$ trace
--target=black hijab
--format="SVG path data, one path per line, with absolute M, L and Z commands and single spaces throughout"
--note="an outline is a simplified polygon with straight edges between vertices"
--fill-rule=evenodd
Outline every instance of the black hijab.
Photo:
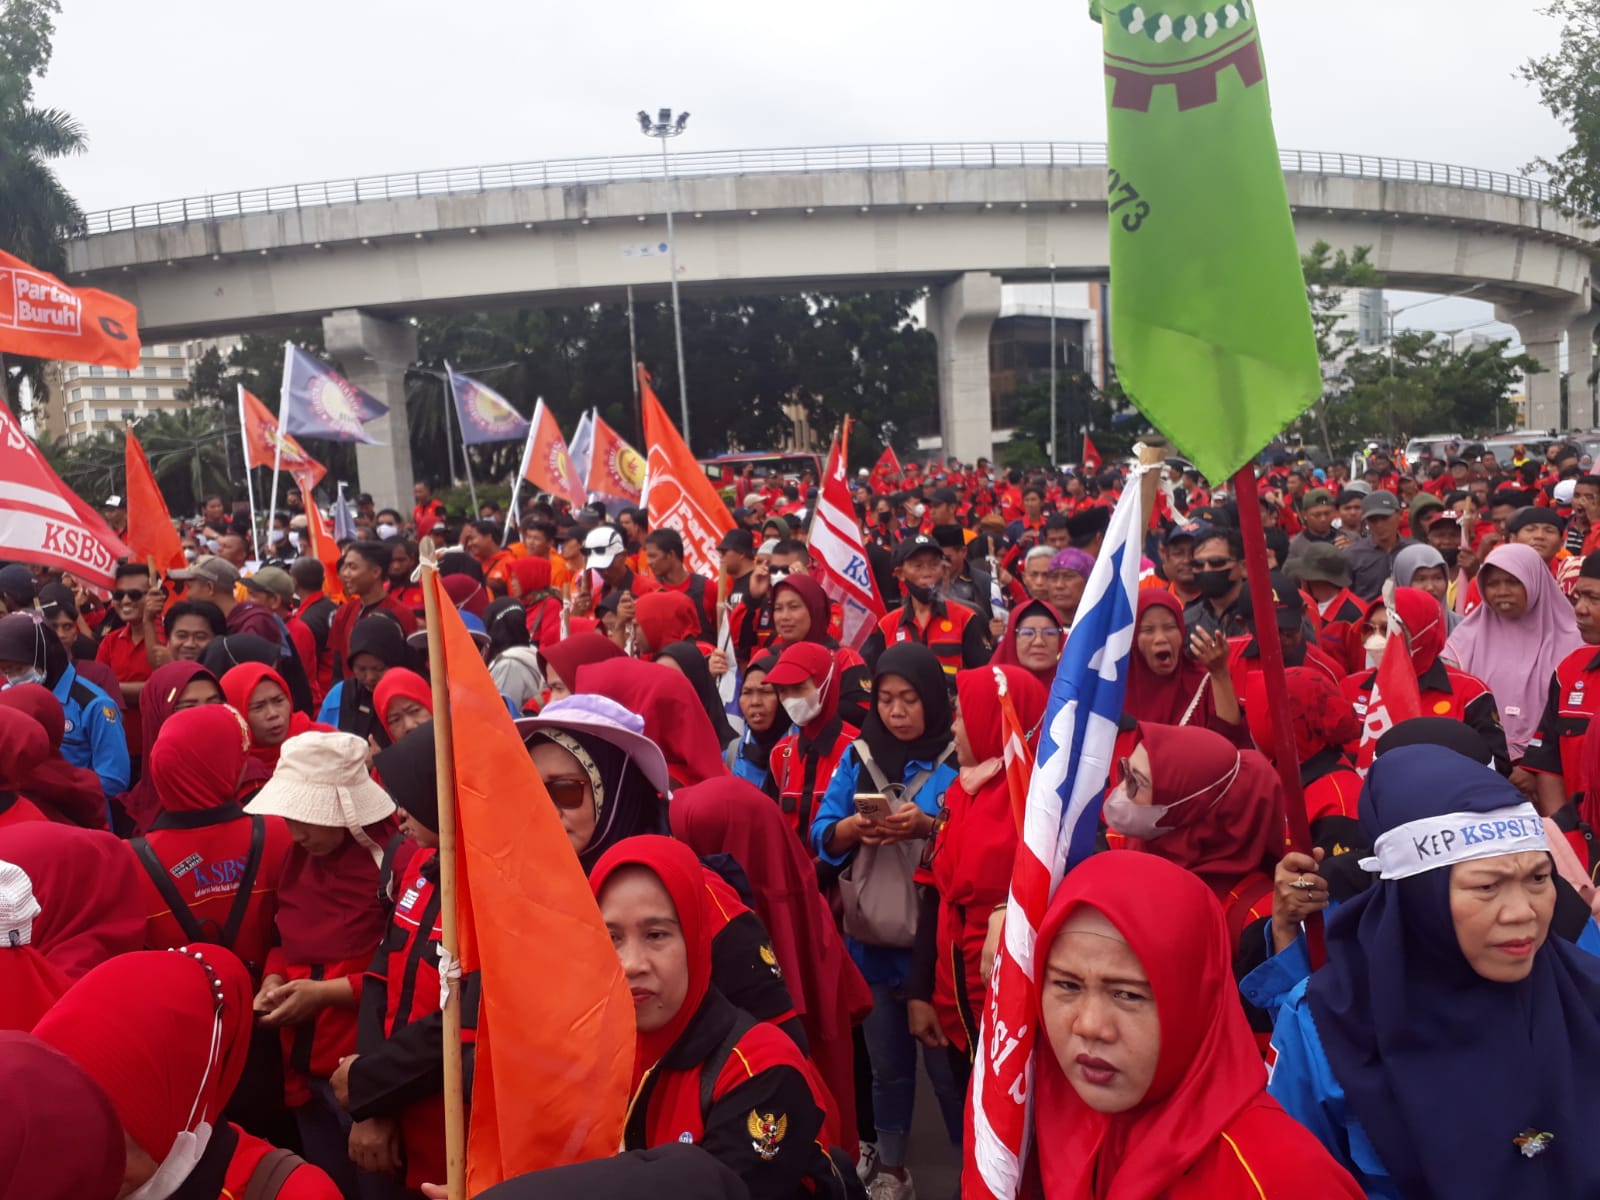
M 375 756 L 374 762 L 386 790 L 397 805 L 405 809 L 408 815 L 437 834 L 439 824 L 439 812 L 437 782 L 437 763 L 433 724 L 431 720 L 407 732 L 403 738 L 382 750 Z
M 350 665 L 357 654 L 368 654 L 381 660 L 387 669 L 410 666 L 413 660 L 400 625 L 387 615 L 374 613 L 358 620 L 351 632 L 345 662 Z M 342 683 L 337 726 L 341 731 L 357 735 L 363 739 L 374 738 L 380 748 L 390 746 L 391 740 L 376 712 L 373 690 L 360 683 L 352 672 L 347 674 Z
M 278 669 L 280 660 L 279 648 L 265 639 L 253 634 L 234 634 L 216 638 L 207 644 L 201 654 L 200 663 L 218 679 L 233 667 L 249 662 L 255 662 Z
M 624 750 L 584 730 L 540 728 L 530 734 L 529 745 L 540 739 L 551 741 L 575 757 L 590 778 L 595 810 L 595 829 L 589 842 L 577 856 L 587 876 L 607 849 L 626 838 L 641 834 L 670 834 L 666 802 Z
M 727 719 L 727 714 L 706 660 L 694 643 L 687 641 L 680 641 L 667 646 L 657 654 L 657 659 L 666 658 L 672 660 L 688 679 L 710 720 L 720 745 L 724 749 L 739 737 Z
M 521 599 L 506 597 L 489 604 L 483 613 L 483 621 L 489 640 L 490 659 L 497 657 L 505 650 L 517 646 L 530 646 L 530 638 L 527 625 L 527 611 Z
M 770 753 L 777 744 L 792 728 L 792 720 L 780 703 L 777 708 L 773 723 L 767 731 L 761 732 L 747 728 L 745 737 L 741 739 L 739 754 L 741 758 L 753 764 L 763 771 L 770 771 Z M 779 651 L 769 651 L 766 655 L 751 662 L 746 672 L 759 672 L 765 675 L 774 668 L 780 656 Z
M 933 651 L 920 643 L 906 642 L 887 648 L 877 659 L 869 710 L 861 728 L 861 734 L 886 780 L 891 783 L 903 782 L 907 763 L 913 761 L 934 762 L 951 745 L 953 738 L 953 715 L 945 673 Z M 924 708 L 925 726 L 923 734 L 913 741 L 902 741 L 895 737 L 882 722 L 878 711 L 877 692 L 880 681 L 890 674 L 901 677 L 909 682 L 921 700 Z

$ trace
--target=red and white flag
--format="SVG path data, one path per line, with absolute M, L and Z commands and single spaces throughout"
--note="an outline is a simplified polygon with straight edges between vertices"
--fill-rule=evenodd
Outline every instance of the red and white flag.
M 678 532 L 684 544 L 686 566 L 692 572 L 715 580 L 720 570 L 720 555 L 715 546 L 735 524 L 723 501 L 664 410 L 654 392 L 648 373 L 642 365 L 639 370 L 645 436 L 648 447 L 647 472 L 644 494 L 650 528 L 669 528 Z
M 113 585 L 113 567 L 130 553 L 101 517 L 62 482 L 9 411 L 9 407 L 0 402 L 0 559 L 39 564 L 67 571 L 91 586 L 108 589 Z
M 1378 740 L 1390 729 L 1401 722 L 1422 715 L 1419 685 L 1402 626 L 1392 609 L 1389 615 L 1389 632 L 1363 715 L 1357 760 L 1357 771 L 1364 776 L 1373 762 Z
M 862 541 L 849 492 L 845 448 L 849 438 L 850 419 L 846 417 L 842 435 L 834 438 L 810 531 L 809 543 L 817 581 L 830 598 L 842 607 L 842 642 L 858 651 L 886 611 L 878 590 Z

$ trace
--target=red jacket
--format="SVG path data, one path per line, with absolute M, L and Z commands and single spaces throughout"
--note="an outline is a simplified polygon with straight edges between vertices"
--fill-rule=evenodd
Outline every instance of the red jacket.
M 1532 771 L 1563 776 L 1565 794 L 1570 797 L 1590 790 L 1583 768 L 1582 745 L 1592 719 L 1600 708 L 1600 648 L 1585 645 L 1566 656 L 1557 666 L 1551 680 L 1546 705 L 1536 734 L 1526 749 L 1521 765 Z
M 776 789 L 782 814 L 810 856 L 810 830 L 818 805 L 844 752 L 859 735 L 859 728 L 836 717 L 815 740 L 804 738 L 802 729 L 793 729 L 776 744 L 769 758 L 772 785 Z

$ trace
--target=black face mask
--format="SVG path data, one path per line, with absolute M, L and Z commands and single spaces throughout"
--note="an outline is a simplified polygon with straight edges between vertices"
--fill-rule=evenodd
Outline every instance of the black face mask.
M 1439 552 L 1444 561 L 1446 566 L 1452 571 L 1456 569 L 1460 551 L 1459 547 L 1454 548 L 1442 549 Z
M 877 514 L 878 519 L 881 524 L 887 525 L 891 523 L 893 519 L 893 513 L 890 511 L 884 511 Z
M 908 580 L 902 582 L 909 597 L 918 603 L 925 604 L 931 604 L 935 596 L 935 589 L 914 584 Z
M 1228 570 L 1194 571 L 1194 582 L 1203 597 L 1216 598 L 1226 594 L 1236 583 Z

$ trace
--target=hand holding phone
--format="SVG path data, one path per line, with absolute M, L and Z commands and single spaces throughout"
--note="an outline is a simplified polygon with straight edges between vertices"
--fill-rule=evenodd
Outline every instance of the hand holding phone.
M 893 808 L 890 798 L 880 793 L 862 793 L 855 797 L 856 811 L 867 821 L 875 825 L 881 824 L 892 814 Z

